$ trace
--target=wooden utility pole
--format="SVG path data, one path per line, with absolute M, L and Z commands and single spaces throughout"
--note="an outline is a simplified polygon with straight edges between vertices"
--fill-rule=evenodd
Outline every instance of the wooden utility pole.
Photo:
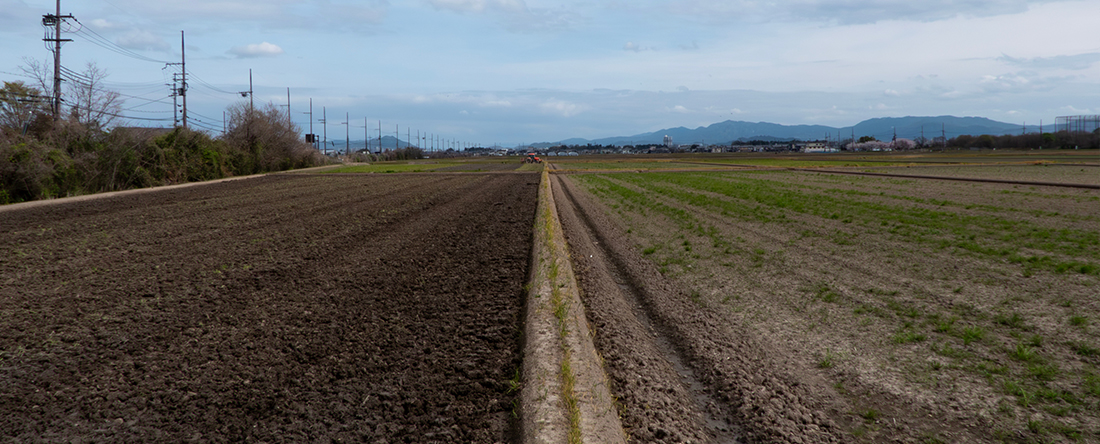
M 54 54 L 54 71 L 53 96 L 51 107 L 54 122 L 60 120 L 61 92 L 61 49 L 62 43 L 72 41 L 71 39 L 61 39 L 61 26 L 63 19 L 74 17 L 70 15 L 61 16 L 60 0 L 56 0 L 56 14 L 53 15 L 49 14 L 43 15 L 42 24 L 47 27 L 53 27 L 54 32 L 52 38 L 47 34 L 42 40 L 48 43 L 50 42 L 54 43 L 52 50 Z
M 185 52 L 185 40 L 184 31 L 181 29 L 181 58 L 182 84 L 179 93 L 182 97 L 182 103 L 183 107 L 182 112 L 182 127 L 186 129 L 188 120 L 187 115 L 187 105 L 186 92 L 187 90 Z

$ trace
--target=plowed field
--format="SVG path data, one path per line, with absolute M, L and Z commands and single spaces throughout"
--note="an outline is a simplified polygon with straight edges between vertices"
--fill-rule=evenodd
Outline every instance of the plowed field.
M 566 173 L 555 176 L 565 194 L 559 202 L 588 316 L 628 433 L 639 442 L 732 441 L 735 434 L 746 442 L 1097 442 L 1100 438 L 1100 237 L 1100 195 L 1096 189 L 890 177 L 863 177 L 800 171 Z M 1031 174 L 1058 172 L 1096 182 L 1095 166 L 1052 167 L 1028 166 L 1012 171 Z
M 538 174 L 465 174 L 327 176 L 283 175 L 0 212 L 0 436 L 2 441 L 237 441 L 300 442 L 322 439 L 371 442 L 499 442 L 515 440 L 512 381 L 521 363 L 521 318 L 531 243 Z

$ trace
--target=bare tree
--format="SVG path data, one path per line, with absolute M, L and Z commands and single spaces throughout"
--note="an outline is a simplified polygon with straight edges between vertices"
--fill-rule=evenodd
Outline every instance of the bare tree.
M 70 98 L 64 101 L 71 106 L 71 115 L 81 124 L 89 128 L 102 129 L 107 127 L 119 117 L 123 100 L 118 92 L 106 88 L 103 81 L 108 75 L 106 71 L 97 67 L 94 62 L 88 62 L 84 71 L 73 76 L 68 85 L 68 94 Z
M 104 82 L 108 74 L 106 70 L 100 68 L 93 62 L 88 62 L 83 72 L 69 72 L 66 76 L 62 102 L 70 107 L 69 115 L 78 123 L 89 128 L 102 129 L 111 125 L 119 116 L 123 100 L 118 92 L 107 89 Z M 52 72 L 48 63 L 25 57 L 21 68 L 25 75 L 34 79 L 36 88 L 45 96 L 53 96 Z
M 33 79 L 34 83 L 33 87 L 39 90 L 45 96 L 53 96 L 53 90 L 52 71 L 49 67 L 48 62 L 38 60 L 27 57 L 22 58 L 26 66 L 21 66 L 24 75 Z
M 228 106 L 227 119 L 228 130 L 223 137 L 227 144 L 250 155 L 253 163 L 252 172 L 283 170 L 312 165 L 320 162 L 311 146 L 302 140 L 300 128 L 290 120 L 286 113 L 270 102 L 254 109 L 247 101 Z

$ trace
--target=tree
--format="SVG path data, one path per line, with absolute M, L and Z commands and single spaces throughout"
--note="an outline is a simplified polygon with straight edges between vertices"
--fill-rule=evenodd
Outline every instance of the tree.
M 68 84 L 68 92 L 71 98 L 63 101 L 71 106 L 71 116 L 75 118 L 77 122 L 88 128 L 101 129 L 107 128 L 119 115 L 123 101 L 119 93 L 106 88 L 103 81 L 108 75 L 106 71 L 98 68 L 94 62 L 89 62 L 83 72 L 75 75 Z
M 858 139 L 857 143 L 863 143 L 877 141 L 877 139 L 873 136 L 862 136 Z
M 270 102 L 256 109 L 246 102 L 242 102 L 230 106 L 227 110 L 227 119 L 228 130 L 224 137 L 225 142 L 242 154 L 234 169 L 240 173 L 246 174 L 311 166 L 319 162 L 316 151 L 300 137 L 300 128 L 290 120 L 286 113 Z
M 41 91 L 32 87 L 28 87 L 23 81 L 9 82 L 5 81 L 0 89 L 0 128 L 17 132 L 25 132 L 26 128 L 34 121 L 37 115 L 48 112 L 48 104 L 49 98 L 42 95 Z

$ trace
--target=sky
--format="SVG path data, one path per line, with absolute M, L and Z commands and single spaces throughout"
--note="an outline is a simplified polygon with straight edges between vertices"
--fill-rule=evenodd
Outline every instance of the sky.
M 1053 123 L 1058 116 L 1100 113 L 1100 2 L 1093 0 L 556 0 L 266 0 L 63 0 L 60 12 L 73 15 L 63 32 L 62 66 L 83 73 L 91 63 L 108 74 L 104 84 L 124 95 L 123 113 L 134 126 L 172 126 L 173 107 L 169 85 L 181 56 L 181 30 L 185 41 L 189 87 L 187 101 L 192 126 L 220 133 L 224 109 L 243 100 L 251 70 L 255 103 L 271 103 L 286 110 L 288 87 L 292 119 L 308 133 L 312 114 L 313 132 L 334 139 L 374 137 L 411 131 L 468 146 L 503 145 L 631 135 L 682 126 L 692 128 L 729 120 L 843 127 L 871 118 L 938 115 L 975 116 L 1019 124 Z M 28 80 L 21 70 L 33 59 L 52 67 L 52 53 L 44 47 L 42 16 L 56 11 L 53 0 L 0 0 L 0 81 Z

